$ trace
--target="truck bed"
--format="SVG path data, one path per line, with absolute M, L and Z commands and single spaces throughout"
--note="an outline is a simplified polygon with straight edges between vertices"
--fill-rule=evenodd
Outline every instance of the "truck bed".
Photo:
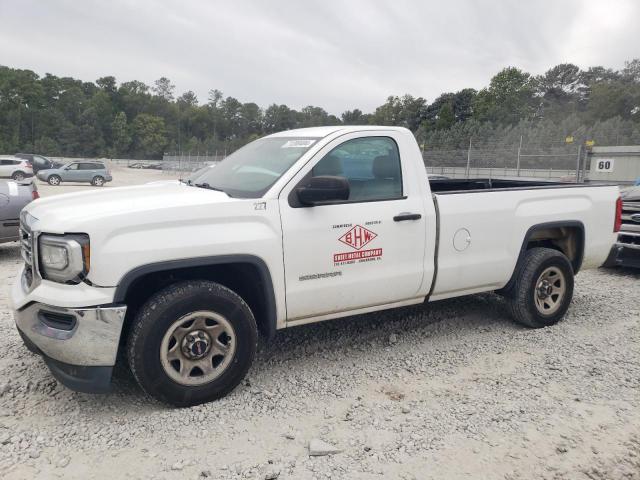
M 438 228 L 437 274 L 431 298 L 435 300 L 455 296 L 503 288 L 512 275 L 520 252 L 532 226 L 553 228 L 559 225 L 572 231 L 584 245 L 582 256 L 573 259 L 576 272 L 582 264 L 588 268 L 597 267 L 604 262 L 611 248 L 615 210 L 612 199 L 618 195 L 618 187 L 609 185 L 564 183 L 523 179 L 433 179 L 429 181 L 434 198 L 439 221 Z
M 564 187 L 569 187 L 582 186 L 582 184 L 568 183 L 563 183 L 551 181 L 516 179 L 501 179 L 478 178 L 474 179 L 430 179 L 431 192 L 436 193 L 465 193 L 479 190 L 518 189 Z

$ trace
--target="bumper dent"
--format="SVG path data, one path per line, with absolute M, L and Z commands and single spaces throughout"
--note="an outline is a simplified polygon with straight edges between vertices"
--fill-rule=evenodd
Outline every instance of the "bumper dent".
M 41 355 L 53 375 L 60 383 L 73 390 L 85 393 L 105 393 L 111 390 L 111 379 L 113 367 L 109 366 L 79 366 L 66 364 L 55 360 L 43 354 L 38 348 L 22 331 L 18 330 L 22 338 L 27 349 L 34 353 Z
M 45 358 L 53 373 L 55 373 L 52 362 L 60 363 L 76 367 L 111 367 L 115 364 L 121 332 L 127 307 L 122 305 L 86 308 L 64 308 L 38 303 L 32 303 L 15 312 L 16 325 L 21 333 Z M 47 321 L 47 317 L 52 315 L 72 319 L 67 328 Z

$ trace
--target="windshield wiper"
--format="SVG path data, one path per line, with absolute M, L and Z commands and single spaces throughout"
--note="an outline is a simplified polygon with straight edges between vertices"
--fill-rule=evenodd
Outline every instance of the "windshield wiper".
M 226 193 L 224 190 L 210 185 L 211 184 L 205 183 L 198 183 L 196 184 L 192 184 L 195 186 L 201 188 L 217 191 L 221 192 Z M 192 183 L 187 183 L 190 184 Z

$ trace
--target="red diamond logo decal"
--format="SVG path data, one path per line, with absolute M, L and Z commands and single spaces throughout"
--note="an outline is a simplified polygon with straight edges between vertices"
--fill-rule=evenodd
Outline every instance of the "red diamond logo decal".
M 356 225 L 342 236 L 339 239 L 339 241 L 357 250 L 359 250 L 370 242 L 377 237 L 377 234 L 359 225 Z

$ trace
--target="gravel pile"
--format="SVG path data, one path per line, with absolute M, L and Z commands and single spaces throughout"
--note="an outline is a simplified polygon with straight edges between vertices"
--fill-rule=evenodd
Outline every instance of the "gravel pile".
M 289 479 L 406 479 L 445 478 L 640 479 L 640 273 L 627 270 L 584 271 L 577 277 L 574 302 L 565 320 L 555 327 L 532 331 L 512 324 L 501 298 L 488 294 L 280 331 L 273 343 L 261 345 L 255 365 L 243 385 L 223 400 L 189 409 L 170 409 L 144 397 L 125 370 L 117 372 L 113 394 L 97 396 L 74 393 L 56 383 L 41 360 L 24 349 L 14 327 L 6 296 L 20 263 L 18 247 L 0 244 L 0 277 L 9 279 L 0 293 L 0 335 L 5 344 L 0 353 L 0 478 L 24 478 Z

